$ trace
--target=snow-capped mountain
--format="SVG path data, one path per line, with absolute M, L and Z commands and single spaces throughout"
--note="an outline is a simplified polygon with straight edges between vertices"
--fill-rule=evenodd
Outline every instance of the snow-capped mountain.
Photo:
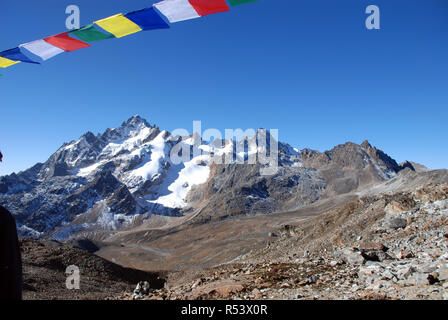
M 0 203 L 14 213 L 21 236 L 50 237 L 63 240 L 77 233 L 98 230 L 114 230 L 138 225 L 153 215 L 180 216 L 186 208 L 193 211 L 199 208 L 209 215 L 219 217 L 241 214 L 256 214 L 292 209 L 311 203 L 325 196 L 328 190 L 338 193 L 355 190 L 365 179 L 381 181 L 390 178 L 402 169 L 396 162 L 379 150 L 373 148 L 366 142 L 360 146 L 348 143 L 325 153 L 308 150 L 299 151 L 284 143 L 278 144 L 278 168 L 272 175 L 264 176 L 259 172 L 269 164 L 247 163 L 251 156 L 262 151 L 270 153 L 272 140 L 269 132 L 262 129 L 240 141 L 232 140 L 215 140 L 207 143 L 195 135 L 185 136 L 175 136 L 150 124 L 139 116 L 133 116 L 116 129 L 107 129 L 104 133 L 96 135 L 90 132 L 71 142 L 63 145 L 44 164 L 38 164 L 21 173 L 0 177 Z M 183 162 L 173 161 L 173 156 L 183 156 Z M 232 159 L 225 163 L 219 163 L 218 159 Z M 193 151 L 199 140 L 199 150 Z M 264 138 L 265 146 L 258 144 Z

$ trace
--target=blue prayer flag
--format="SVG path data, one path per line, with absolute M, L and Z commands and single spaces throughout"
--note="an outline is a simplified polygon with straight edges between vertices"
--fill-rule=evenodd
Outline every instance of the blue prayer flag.
M 143 30 L 147 30 L 160 29 L 171 28 L 163 19 L 154 8 L 146 8 L 144 9 L 128 13 L 124 16 L 139 26 Z
M 11 49 L 1 52 L 0 51 L 0 56 L 14 61 L 19 61 L 27 63 L 37 64 L 41 64 L 38 62 L 36 62 L 32 60 L 23 54 L 18 47 Z

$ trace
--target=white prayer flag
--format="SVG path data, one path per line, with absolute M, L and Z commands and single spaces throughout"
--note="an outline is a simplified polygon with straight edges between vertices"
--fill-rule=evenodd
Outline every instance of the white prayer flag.
M 29 51 L 35 55 L 40 57 L 43 60 L 47 60 L 65 51 L 61 49 L 54 46 L 43 40 L 37 40 L 28 43 L 22 44 L 18 47 L 24 48 Z
M 188 0 L 165 0 L 153 5 L 172 23 L 201 17 Z

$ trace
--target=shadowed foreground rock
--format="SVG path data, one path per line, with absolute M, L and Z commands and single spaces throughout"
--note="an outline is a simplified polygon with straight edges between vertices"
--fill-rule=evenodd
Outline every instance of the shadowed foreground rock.
M 25 239 L 21 241 L 23 261 L 23 275 L 24 280 L 23 297 L 27 300 L 55 299 L 60 300 L 102 300 L 112 298 L 130 290 L 141 280 L 146 281 L 151 290 L 163 288 L 165 281 L 163 273 L 147 272 L 130 268 L 125 268 L 101 258 L 87 251 L 68 246 L 56 241 L 38 241 Z M 76 265 L 80 271 L 80 290 L 70 290 L 66 288 L 66 267 Z
M 22 296 L 22 270 L 21 259 L 16 227 L 14 219 L 8 210 L 0 206 L 0 244 L 1 248 L 0 253 L 0 300 L 20 300 Z

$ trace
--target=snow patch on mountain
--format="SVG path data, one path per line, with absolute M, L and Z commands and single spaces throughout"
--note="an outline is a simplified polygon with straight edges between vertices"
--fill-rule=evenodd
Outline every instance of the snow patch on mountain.
M 120 213 L 116 213 L 112 212 L 109 206 L 107 206 L 106 201 L 103 200 L 95 205 L 102 207 L 101 212 L 96 224 L 105 229 L 112 230 L 116 230 L 124 226 L 130 225 L 135 219 L 136 215 L 127 215 Z
M 75 170 L 75 175 L 82 177 L 86 177 L 95 172 L 99 167 L 105 163 L 105 161 L 100 161 L 102 162 L 99 162 L 87 167 L 78 169 L 79 170 Z
M 150 157 L 149 161 L 143 163 L 136 169 L 131 172 L 130 176 L 135 177 L 140 177 L 144 180 L 151 180 L 157 175 L 161 174 L 164 169 L 163 165 L 163 161 L 169 161 L 169 155 L 168 153 L 169 149 L 164 137 L 166 135 L 166 131 L 162 131 L 155 139 L 148 144 Z
M 206 182 L 210 173 L 210 168 L 208 164 L 209 156 L 199 156 L 194 158 L 190 161 L 183 164 L 184 167 L 178 171 L 170 170 L 171 178 L 166 179 L 169 181 L 174 179 L 171 177 L 176 176 L 178 177 L 166 189 L 171 193 L 161 196 L 155 200 L 149 201 L 153 203 L 157 203 L 169 208 L 180 208 L 184 207 L 188 204 L 184 201 L 188 193 L 194 185 L 199 185 Z

